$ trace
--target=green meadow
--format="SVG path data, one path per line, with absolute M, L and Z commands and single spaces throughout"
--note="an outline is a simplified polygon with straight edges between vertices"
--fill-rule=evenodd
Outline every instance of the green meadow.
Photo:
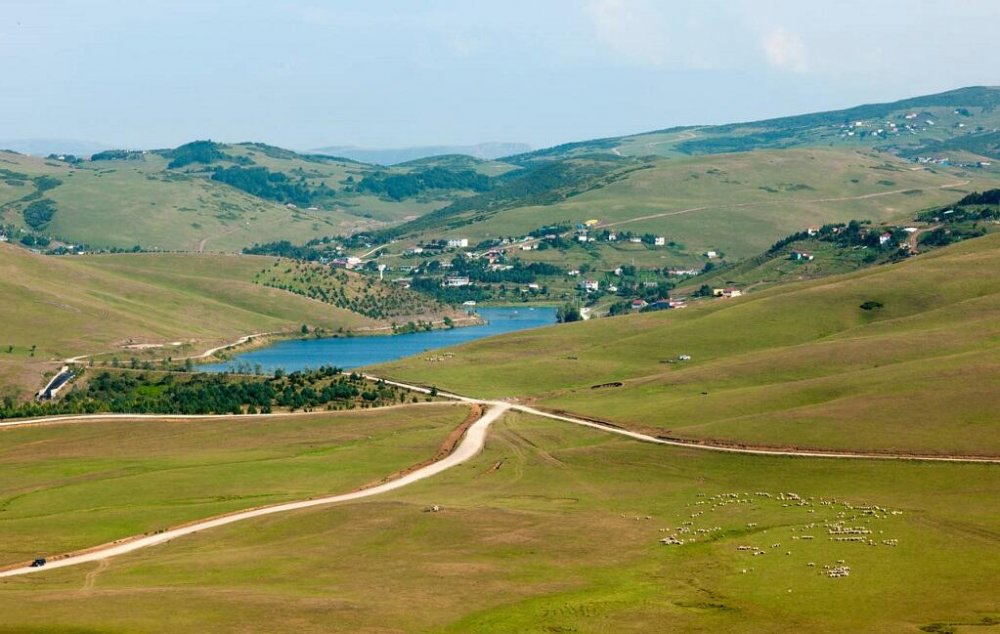
M 68 632 L 266 631 L 271 632 L 606 632 L 943 631 L 980 634 L 995 631 L 1000 614 L 995 588 L 1000 530 L 995 502 L 1000 491 L 995 466 L 736 456 L 645 444 L 558 422 L 510 414 L 493 428 L 485 452 L 471 462 L 384 498 L 264 518 L 203 533 L 102 563 L 0 581 L 1 631 Z M 863 531 L 864 542 L 835 541 L 844 529 Z M 849 567 L 848 576 L 830 577 L 832 569 Z M 684 543 L 664 546 L 660 540 L 674 536 Z
M 993 273 L 1000 264 L 1000 235 L 990 235 L 898 263 L 809 282 L 788 284 L 738 298 L 700 300 L 683 309 L 610 318 L 516 333 L 455 348 L 453 356 L 433 364 L 420 356 L 376 367 L 376 373 L 482 397 L 514 397 L 546 407 L 604 419 L 656 434 L 737 444 L 948 454 L 1000 454 L 996 424 L 996 386 L 1000 370 L 996 316 L 1000 306 L 1000 279 Z M 866 311 L 861 305 L 871 300 L 880 305 Z
M 0 429 L 0 469 L 5 475 L 0 486 L 0 566 L 89 547 L 233 511 L 326 494 L 348 492 L 433 457 L 443 441 L 469 414 L 468 407 L 444 403 L 352 412 L 287 416 L 176 420 L 137 419 L 20 427 Z

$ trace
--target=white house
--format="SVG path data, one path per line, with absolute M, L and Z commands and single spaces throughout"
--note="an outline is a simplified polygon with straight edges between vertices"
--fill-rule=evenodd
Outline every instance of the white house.
M 659 236 L 658 236 L 654 238 L 654 246 L 665 246 L 666 242 L 666 241 L 665 237 Z
M 447 247 L 452 248 L 467 248 L 469 243 L 467 238 L 463 238 L 459 239 L 447 239 Z
M 587 292 L 599 291 L 599 282 L 596 280 L 590 279 L 586 279 L 580 282 L 580 287 Z
M 466 286 L 470 284 L 470 278 L 466 276 L 450 276 L 444 278 L 444 281 L 443 285 L 447 287 L 459 287 Z
M 707 251 L 703 253 L 703 256 L 710 259 L 713 259 L 718 257 L 718 253 L 715 251 Z

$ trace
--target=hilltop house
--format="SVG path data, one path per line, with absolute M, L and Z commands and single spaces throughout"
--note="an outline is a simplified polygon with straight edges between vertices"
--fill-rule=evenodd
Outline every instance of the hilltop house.
M 741 290 L 731 287 L 726 289 L 718 288 L 713 289 L 713 296 L 718 297 L 730 298 L 734 297 L 738 297 L 743 294 Z
M 334 258 L 331 262 L 331 266 L 337 268 L 354 269 L 361 265 L 362 261 L 359 257 L 352 256 L 342 257 Z

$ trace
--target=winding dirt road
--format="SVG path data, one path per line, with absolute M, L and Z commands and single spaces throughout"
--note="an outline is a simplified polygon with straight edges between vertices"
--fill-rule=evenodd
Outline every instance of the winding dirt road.
M 1000 464 L 1000 458 L 964 456 L 931 456 L 902 454 L 791 450 L 725 446 L 660 438 L 579 418 L 503 401 L 485 400 L 439 391 L 437 396 L 461 402 L 480 405 L 486 408 L 486 413 L 469 427 L 461 441 L 448 456 L 408 473 L 397 479 L 358 491 L 252 509 L 193 523 L 156 534 L 127 538 L 78 553 L 51 557 L 43 568 L 24 565 L 0 571 L 0 578 L 18 576 L 53 569 L 100 561 L 173 540 L 180 537 L 242 521 L 274 514 L 361 499 L 389 492 L 431 477 L 473 458 L 484 448 L 489 426 L 510 410 L 574 424 L 650 443 L 718 452 L 767 456 L 839 459 L 866 459 L 964 463 Z M 188 416 L 176 415 L 109 415 L 105 414 L 55 417 L 0 422 L 0 427 L 7 427 L 134 418 L 167 419 L 227 418 L 223 415 Z M 384 381 L 389 384 L 422 393 L 430 393 L 430 388 L 389 380 Z M 380 377 L 367 376 L 376 380 Z
M 80 553 L 54 557 L 48 560 L 44 567 L 23 566 L 11 569 L 0 571 L 0 578 L 16 576 L 104 560 L 170 541 L 180 537 L 246 520 L 275 514 L 361 499 L 389 492 L 428 478 L 469 460 L 479 453 L 484 446 L 489 426 L 508 410 L 506 404 L 496 404 L 491 406 L 483 416 L 469 427 L 462 441 L 449 456 L 409 473 L 397 479 L 369 488 L 349 493 L 275 505 L 231 514 L 146 536 L 124 539 Z

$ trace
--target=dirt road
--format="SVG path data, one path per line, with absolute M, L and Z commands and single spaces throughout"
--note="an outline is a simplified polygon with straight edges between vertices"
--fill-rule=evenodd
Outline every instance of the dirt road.
M 236 513 L 191 524 L 152 535 L 124 539 L 77 554 L 53 557 L 42 567 L 23 566 L 11 569 L 0 571 L 0 579 L 104 560 L 167 542 L 194 533 L 268 515 L 357 500 L 389 492 L 431 477 L 470 459 L 481 451 L 485 443 L 488 427 L 508 410 L 507 404 L 492 404 L 483 416 L 470 426 L 461 442 L 450 455 L 438 461 L 383 484 L 359 491 L 270 506 Z

